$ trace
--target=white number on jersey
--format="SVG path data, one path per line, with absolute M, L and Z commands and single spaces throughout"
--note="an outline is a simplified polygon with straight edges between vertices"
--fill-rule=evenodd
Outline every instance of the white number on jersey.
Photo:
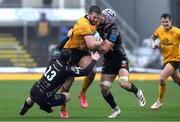
M 44 74 L 44 76 L 50 81 L 52 81 L 55 76 L 56 76 L 56 73 L 53 69 L 51 72 L 52 67 L 50 65 L 48 69 Z

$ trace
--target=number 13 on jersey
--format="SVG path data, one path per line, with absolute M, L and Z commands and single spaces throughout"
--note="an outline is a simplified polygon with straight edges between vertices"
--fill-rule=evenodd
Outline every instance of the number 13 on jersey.
M 50 65 L 47 70 L 44 74 L 44 76 L 48 79 L 46 80 L 52 81 L 53 79 L 56 75 L 56 71 L 52 70 L 52 67 Z

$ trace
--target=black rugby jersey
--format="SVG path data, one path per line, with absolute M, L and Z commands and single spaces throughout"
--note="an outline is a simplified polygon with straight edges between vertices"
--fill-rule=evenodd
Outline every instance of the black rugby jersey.
M 68 77 L 77 76 L 81 76 L 88 75 L 88 74 L 93 68 L 96 63 L 95 59 L 94 61 L 93 59 L 90 64 L 85 68 L 83 69 L 79 67 L 69 66 L 68 65 L 63 63 L 59 60 L 58 59 L 56 60 L 52 60 L 49 64 L 45 72 L 41 78 L 41 79 L 36 82 L 32 88 L 37 89 L 42 93 L 46 94 L 46 95 L 50 96 L 55 93 L 57 92 L 57 90 L 61 88 L 61 87 L 67 79 Z
M 104 41 L 106 39 L 115 44 L 115 46 L 105 54 L 104 53 L 104 58 L 108 58 L 106 59 L 111 58 L 109 59 L 116 58 L 122 58 L 126 59 L 126 54 L 123 47 L 122 42 L 121 35 L 120 37 L 120 32 L 119 32 L 117 27 L 115 23 L 114 23 L 110 25 L 102 24 L 100 24 L 97 29 L 97 30 L 100 34 L 100 35 Z

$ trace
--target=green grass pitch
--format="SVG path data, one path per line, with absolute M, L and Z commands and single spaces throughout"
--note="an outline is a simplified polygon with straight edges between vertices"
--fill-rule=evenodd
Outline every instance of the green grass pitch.
M 28 111 L 23 117 L 19 115 L 19 110 L 25 99 L 29 95 L 29 91 L 31 87 L 35 81 L 0 81 L 0 121 L 180 121 L 180 91 L 179 86 L 172 82 L 173 81 L 168 81 L 168 83 L 163 105 L 160 110 L 150 110 L 150 106 L 155 102 L 158 91 L 158 81 L 133 81 L 136 86 L 142 89 L 146 98 L 147 102 L 146 106 L 143 108 L 139 107 L 136 97 L 131 93 L 124 90 L 118 86 L 118 82 L 114 82 L 114 83 L 111 89 L 115 99 L 122 110 L 122 114 L 118 117 L 114 119 L 108 119 L 107 117 L 111 112 L 111 110 L 102 97 L 99 86 L 99 81 L 94 81 L 87 93 L 87 97 L 89 104 L 88 109 L 84 109 L 80 107 L 78 96 L 79 91 L 82 86 L 82 81 L 75 81 L 70 91 L 72 98 L 68 105 L 69 119 L 63 119 L 59 118 L 59 108 L 61 107 L 56 107 L 54 112 L 49 114 L 41 111 L 37 105 L 34 105 L 33 108 Z

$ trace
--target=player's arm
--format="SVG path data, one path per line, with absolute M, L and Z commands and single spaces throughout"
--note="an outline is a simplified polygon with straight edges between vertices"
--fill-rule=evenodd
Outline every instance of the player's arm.
M 108 35 L 106 39 L 104 39 L 104 43 L 103 44 L 98 50 L 98 52 L 104 54 L 108 52 L 109 50 L 113 50 L 113 48 L 116 42 L 119 41 L 120 37 L 120 34 L 117 28 L 111 28 L 110 33 L 109 31 Z
M 98 52 L 102 54 L 105 54 L 106 53 L 113 48 L 115 44 L 110 41 L 107 39 L 105 39 L 103 45 L 98 48 Z
M 66 43 L 70 38 L 72 35 L 72 27 L 68 32 L 67 37 L 62 41 L 60 41 L 62 42 L 58 44 L 56 48 L 60 50 L 63 48 Z
M 52 60 L 57 59 L 60 55 L 60 51 L 64 46 L 66 43 L 70 38 L 72 34 L 72 30 L 71 28 L 68 32 L 66 39 L 65 39 L 58 44 L 57 47 L 52 50 L 51 58 Z
M 89 74 L 93 69 L 95 65 L 99 59 L 100 58 L 100 54 L 97 52 L 93 53 L 91 53 L 92 60 L 90 64 L 88 66 L 83 69 L 79 67 L 71 67 L 71 71 L 70 69 L 69 74 L 71 76 L 85 76 Z
M 94 35 L 90 34 L 88 35 L 84 35 L 84 38 L 88 49 L 92 51 L 95 51 L 102 45 L 103 41 L 102 40 L 100 41 L 96 41 L 93 36 Z

